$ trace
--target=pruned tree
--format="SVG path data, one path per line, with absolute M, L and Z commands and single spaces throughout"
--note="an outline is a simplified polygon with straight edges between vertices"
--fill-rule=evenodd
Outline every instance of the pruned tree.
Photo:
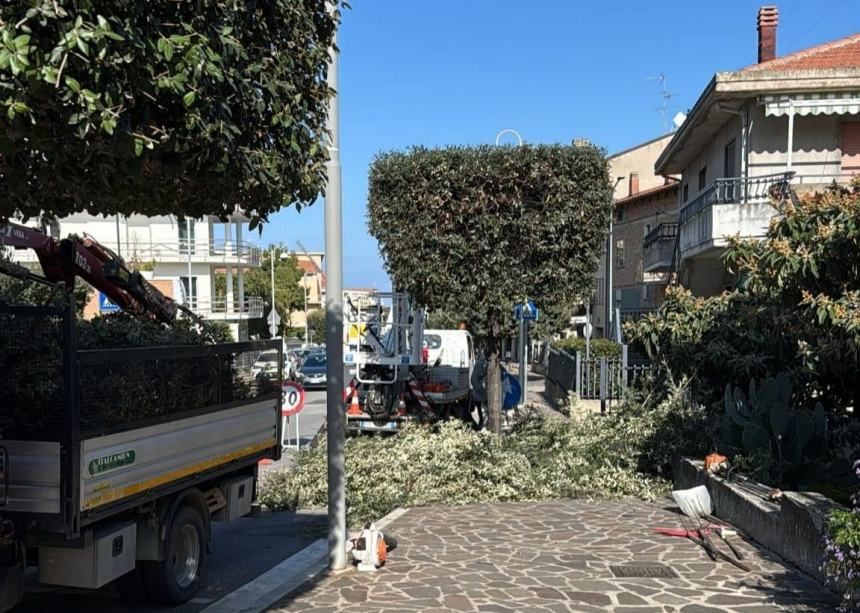
M 32 0 L 0 5 L 0 221 L 11 216 L 62 216 L 87 209 L 94 213 L 192 216 L 228 215 L 240 208 L 250 216 L 252 229 L 283 205 L 313 203 L 324 185 L 327 154 L 324 144 L 327 107 L 333 92 L 325 83 L 329 53 L 340 12 L 327 10 L 326 0 L 305 0 L 164 2 Z
M 500 431 L 501 394 L 499 364 L 500 339 L 504 328 L 510 324 L 514 304 L 528 298 L 557 312 L 587 295 L 609 221 L 612 192 L 604 152 L 594 146 L 556 146 L 415 148 L 407 152 L 380 153 L 370 168 L 369 225 L 371 234 L 378 239 L 385 264 L 398 290 L 406 291 L 430 310 L 441 310 L 460 317 L 484 344 L 488 362 L 488 396 L 490 400 L 490 428 Z

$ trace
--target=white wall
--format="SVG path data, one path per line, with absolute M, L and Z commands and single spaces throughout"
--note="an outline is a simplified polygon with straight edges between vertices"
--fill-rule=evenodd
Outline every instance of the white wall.
M 725 164 L 725 148 L 731 141 L 735 139 L 735 176 L 740 176 L 741 170 L 741 117 L 726 113 L 726 122 L 708 146 L 702 149 L 683 171 L 681 187 L 679 191 L 679 197 L 682 206 L 693 199 L 699 191 L 698 181 L 700 170 L 706 166 L 706 175 L 705 188 L 717 179 L 725 176 L 724 170 Z M 688 199 L 683 201 L 684 185 L 688 185 Z

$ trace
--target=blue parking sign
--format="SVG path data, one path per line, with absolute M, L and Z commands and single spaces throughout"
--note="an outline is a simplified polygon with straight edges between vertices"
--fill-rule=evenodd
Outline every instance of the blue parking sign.
M 108 296 L 101 292 L 99 292 L 99 311 L 102 313 L 111 313 L 118 312 L 121 310 L 119 306 L 112 301 L 110 299 Z

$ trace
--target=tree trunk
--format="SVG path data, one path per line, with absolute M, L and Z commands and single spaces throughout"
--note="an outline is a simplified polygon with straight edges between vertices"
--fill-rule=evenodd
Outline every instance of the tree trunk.
M 499 361 L 500 355 L 500 331 L 498 311 L 490 310 L 489 322 L 486 351 L 487 363 L 487 370 L 486 383 L 488 412 L 487 429 L 497 434 L 501 434 L 501 415 L 502 405 L 501 386 L 500 365 Z

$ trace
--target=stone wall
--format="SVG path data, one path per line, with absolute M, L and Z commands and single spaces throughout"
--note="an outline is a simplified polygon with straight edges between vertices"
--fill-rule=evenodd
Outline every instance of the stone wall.
M 685 489 L 701 485 L 706 485 L 712 500 L 715 515 L 735 526 L 746 535 L 784 558 L 820 581 L 824 579 L 820 566 L 824 553 L 822 534 L 824 524 L 830 511 L 841 506 L 822 495 L 810 492 L 785 492 L 780 503 L 769 502 L 765 497 L 770 488 L 761 484 L 749 481 L 741 483 L 727 481 L 721 477 L 706 474 L 703 469 L 702 462 L 684 458 L 675 466 L 674 482 L 676 489 Z

